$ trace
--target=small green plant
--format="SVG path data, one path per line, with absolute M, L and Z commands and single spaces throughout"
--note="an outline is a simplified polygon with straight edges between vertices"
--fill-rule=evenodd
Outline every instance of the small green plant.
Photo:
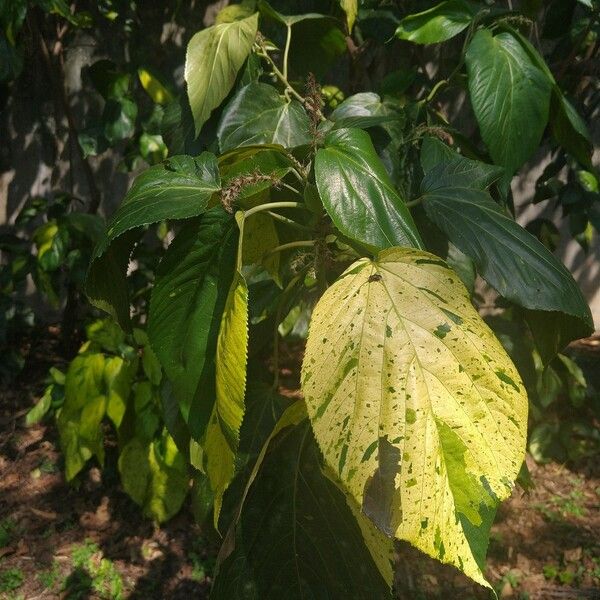
M 12 540 L 16 530 L 16 524 L 11 518 L 7 518 L 0 521 L 0 548 L 3 548 L 9 545 Z
M 24 580 L 24 574 L 20 569 L 16 568 L 10 568 L 0 572 L 0 592 L 11 592 L 19 588 L 23 584 Z
M 40 572 L 37 577 L 40 582 L 46 589 L 51 590 L 58 584 L 61 578 L 61 573 L 60 566 L 58 561 L 54 560 L 50 569 Z
M 207 578 L 213 576 L 216 561 L 215 556 L 207 555 L 204 547 L 204 541 L 200 538 L 194 545 L 192 550 L 188 554 L 188 559 L 192 567 L 191 579 L 201 582 Z
M 43 396 L 27 415 L 26 422 L 31 425 L 53 412 L 57 421 L 61 444 L 65 457 L 65 472 L 67 480 L 73 481 L 92 458 L 96 459 L 100 465 L 104 466 L 104 424 L 110 423 L 117 435 L 119 446 L 118 467 L 124 489 L 143 509 L 147 515 L 159 521 L 167 520 L 179 510 L 188 492 L 190 480 L 184 458 L 165 428 L 159 391 L 162 374 L 161 368 L 143 330 L 138 327 L 128 336 L 110 318 L 90 323 L 86 328 L 87 339 L 65 373 L 51 368 L 48 385 Z M 38 476 L 46 472 L 54 472 L 55 464 L 45 460 L 35 471 Z
M 544 517 L 550 521 L 561 521 L 570 518 L 580 518 L 585 517 L 587 513 L 585 494 L 582 487 L 582 480 L 575 477 L 570 480 L 572 487 L 567 494 L 554 494 L 543 503 L 537 503 L 533 506 L 541 512 Z
M 101 551 L 97 545 L 90 540 L 85 540 L 84 544 L 76 546 L 72 549 L 72 564 L 74 571 L 66 578 L 63 588 L 69 592 L 69 597 L 84 598 L 92 589 L 102 598 L 109 600 L 121 600 L 123 596 L 123 582 L 120 574 L 112 562 L 108 559 L 102 557 Z

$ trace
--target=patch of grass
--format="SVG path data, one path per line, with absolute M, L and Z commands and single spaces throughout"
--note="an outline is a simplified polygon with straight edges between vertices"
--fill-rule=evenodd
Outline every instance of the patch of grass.
M 216 561 L 215 557 L 206 554 L 205 550 L 203 550 L 204 544 L 202 540 L 198 540 L 193 546 L 193 549 L 188 554 L 188 558 L 191 563 L 192 567 L 191 579 L 199 582 L 204 581 L 207 577 L 211 577 L 214 571 Z
M 574 487 L 565 495 L 561 495 L 555 494 L 543 503 L 537 503 L 533 505 L 547 520 L 555 522 L 574 517 L 579 518 L 586 516 L 587 512 L 585 505 L 585 495 L 583 489 L 583 480 L 575 477 L 570 480 Z
M 0 548 L 3 548 L 9 545 L 12 539 L 16 529 L 16 523 L 12 519 L 8 518 L 0 521 Z
M 548 564 L 543 567 L 543 572 L 544 576 L 547 580 L 556 581 L 564 585 L 577 585 L 580 581 L 585 573 L 585 568 L 581 565 L 577 566 L 571 565 L 563 568 L 553 564 Z
M 91 592 L 95 592 L 102 598 L 109 600 L 121 600 L 123 596 L 123 584 L 121 576 L 112 561 L 102 557 L 102 553 L 98 546 L 90 540 L 85 540 L 84 544 L 78 545 L 73 548 L 71 557 L 72 559 L 73 571 L 66 579 L 63 586 L 63 590 L 67 591 L 69 598 L 80 599 L 87 598 Z
M 52 590 L 56 586 L 59 581 L 60 577 L 60 568 L 58 562 L 54 561 L 52 565 L 51 569 L 44 571 L 40 572 L 37 577 L 41 584 L 47 589 Z
M 0 593 L 10 592 L 17 589 L 22 585 L 24 581 L 24 577 L 23 573 L 20 569 L 16 568 L 11 568 L 4 571 L 0 572 Z

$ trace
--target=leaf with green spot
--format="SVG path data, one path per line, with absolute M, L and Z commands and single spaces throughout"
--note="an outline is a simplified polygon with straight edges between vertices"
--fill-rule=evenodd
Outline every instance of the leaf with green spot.
M 315 308 L 303 363 L 302 386 L 315 435 L 329 468 L 335 471 L 343 486 L 381 531 L 408 541 L 431 556 L 458 567 L 477 582 L 487 585 L 480 565 L 493 507 L 508 496 L 521 465 L 525 449 L 528 402 L 517 372 L 503 348 L 473 308 L 468 293 L 456 275 L 437 258 L 418 250 L 394 248 L 381 252 L 375 263 L 365 258 L 356 263 L 328 289 Z M 356 362 L 352 370 L 343 369 L 354 358 Z M 440 322 L 445 335 L 435 335 Z M 322 344 L 325 331 L 331 343 Z M 500 380 L 498 370 L 507 376 Z M 389 326 L 394 335 L 386 335 Z

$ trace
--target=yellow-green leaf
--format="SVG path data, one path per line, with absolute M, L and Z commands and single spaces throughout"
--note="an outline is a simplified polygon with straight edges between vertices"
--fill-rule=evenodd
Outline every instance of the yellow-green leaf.
M 358 12 L 358 4 L 357 0 L 340 0 L 340 6 L 344 11 L 346 15 L 346 19 L 349 33 L 352 33 L 353 26 Z
M 258 13 L 244 19 L 219 24 L 200 31 L 193 36 L 187 47 L 185 67 L 185 77 L 190 105 L 195 125 L 195 132 L 197 136 L 203 125 L 208 119 L 211 113 L 225 98 L 234 84 L 238 71 L 248 56 L 256 35 L 258 24 Z
M 363 511 L 383 532 L 409 542 L 442 562 L 453 564 L 477 582 L 487 585 L 482 572 L 489 531 L 497 503 L 509 496 L 524 457 L 527 419 L 527 395 L 518 373 L 497 339 L 477 314 L 459 277 L 440 259 L 420 250 L 394 248 L 383 251 L 375 262 L 363 259 L 353 264 L 325 293 L 314 311 L 302 372 L 302 384 L 310 419 L 325 460 Z
M 267 272 L 279 283 L 279 275 L 280 253 L 273 253 L 269 254 L 269 251 L 279 245 L 279 237 L 272 217 L 260 212 L 252 216 L 246 221 L 244 226 L 243 249 L 242 253 L 243 259 L 243 263 L 247 265 L 256 264 L 262 264 Z
M 155 103 L 163 105 L 173 101 L 173 96 L 163 83 L 151 72 L 149 70 L 142 68 L 138 68 L 138 75 L 141 85 Z
M 248 337 L 248 290 L 243 276 L 238 272 L 231 286 L 221 322 L 216 349 L 216 399 L 205 437 L 204 452 L 206 459 L 206 472 L 215 495 L 214 514 L 215 527 L 217 527 L 223 496 L 235 473 L 235 459 L 239 443 L 239 434 L 244 414 L 244 406 Z

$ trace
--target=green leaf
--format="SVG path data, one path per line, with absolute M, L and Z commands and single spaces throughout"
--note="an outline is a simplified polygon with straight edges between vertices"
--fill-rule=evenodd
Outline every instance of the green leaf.
M 215 600 L 237 598 L 260 600 L 319 598 L 367 598 L 375 600 L 391 598 L 390 590 L 391 580 L 384 580 L 366 546 L 363 534 L 346 502 L 344 495 L 321 471 L 318 450 L 307 423 L 283 430 L 272 442 L 245 502 L 233 552 L 220 566 L 211 595 Z M 379 550 L 392 549 L 390 543 Z M 315 540 L 319 540 L 319 548 L 315 551 Z
M 396 129 L 399 124 L 402 129 L 405 118 L 400 106 L 395 102 L 388 99 L 382 101 L 378 94 L 370 92 L 354 94 L 346 99 L 330 114 L 329 119 L 335 123 L 334 128 L 366 128 L 378 125 L 388 125 L 384 128 L 392 138 L 398 133 Z
M 488 29 L 481 29 L 476 33 L 468 47 L 466 55 L 470 97 L 483 139 L 495 163 L 504 167 L 510 176 L 528 159 L 538 147 L 548 119 L 552 81 L 532 60 L 528 52 L 512 34 L 504 32 L 494 36 Z
M 368 134 L 358 129 L 340 129 L 330 132 L 325 138 L 324 147 L 317 151 L 315 161 L 315 180 L 325 208 L 336 226 L 341 232 L 358 241 L 378 249 L 394 246 L 408 246 L 421 247 L 421 242 L 410 213 L 394 188 L 384 167 L 377 155 Z
M 158 269 L 150 303 L 148 322 L 148 335 L 152 346 L 171 384 L 173 393 L 177 399 L 183 416 L 195 440 L 202 440 L 215 398 L 215 356 L 221 319 L 234 272 L 237 243 L 237 236 L 234 219 L 219 206 L 209 210 L 196 222 L 189 223 L 180 231 L 166 253 Z
M 424 188 L 431 182 L 432 187 L 439 188 L 448 186 L 457 187 L 467 187 L 479 189 L 485 189 L 501 178 L 504 172 L 503 168 L 467 158 L 461 155 L 436 138 L 426 137 L 423 141 L 421 148 L 420 160 L 425 176 Z M 429 171 L 432 171 L 435 167 L 439 167 L 435 171 L 435 175 L 428 176 Z
M 279 95 L 273 86 L 258 82 L 254 82 L 240 89 L 224 109 L 217 131 L 217 136 L 222 153 L 241 146 L 264 144 L 279 144 L 288 148 L 310 143 L 310 120 L 301 104 L 296 100 L 287 101 Z
M 251 265 L 262 264 L 267 272 L 271 275 L 276 282 L 279 282 L 280 252 L 269 254 L 269 251 L 279 245 L 279 238 L 273 218 L 266 214 L 260 212 L 249 217 L 245 223 L 244 228 L 244 235 L 242 256 L 244 265 Z
M 141 85 L 155 103 L 163 105 L 173 101 L 173 97 L 171 93 L 167 88 L 151 70 L 139 67 L 138 71 L 138 75 Z
M 248 342 L 248 290 L 243 276 L 238 272 L 234 279 L 227 298 L 219 331 L 215 357 L 216 369 L 216 398 L 203 446 L 206 458 L 206 472 L 209 478 L 214 495 L 214 525 L 218 530 L 218 522 L 224 493 L 235 475 L 235 464 L 239 443 L 241 426 L 245 410 L 244 400 L 246 387 L 246 373 Z
M 527 427 L 527 396 L 519 375 L 497 339 L 476 312 L 460 279 L 438 257 L 418 250 L 396 248 L 382 251 L 375 262 L 363 258 L 352 265 L 323 295 L 314 311 L 302 369 L 302 387 L 315 436 L 329 468 L 335 472 L 349 494 L 381 531 L 408 541 L 432 557 L 454 565 L 477 582 L 488 586 L 482 571 L 489 530 L 497 502 L 508 497 L 523 460 Z
M 244 19 L 219 24 L 200 31 L 191 38 L 187 48 L 185 67 L 185 77 L 191 109 L 194 119 L 196 137 L 200 132 L 202 126 L 208 119 L 213 109 L 220 105 L 233 86 L 238 71 L 248 56 L 257 33 L 258 13 Z
M 51 220 L 39 227 L 32 236 L 37 249 L 37 261 L 39 266 L 43 271 L 52 272 L 58 269 L 65 261 L 68 250 L 69 242 L 69 233 L 66 227 L 61 227 L 59 223 L 55 220 Z
M 226 6 L 219 11 L 215 20 L 215 24 L 228 23 L 247 18 L 253 15 L 255 11 L 255 2 L 251 1 L 243 0 L 241 4 L 234 4 Z
M 110 99 L 106 102 L 102 117 L 103 127 L 103 134 L 110 144 L 114 144 L 120 141 L 131 137 L 135 131 L 135 123 L 138 111 L 137 104 L 129 98 L 124 97 L 119 99 Z
M 591 161 L 591 155 L 593 147 L 589 131 L 587 125 L 574 107 L 558 88 L 554 88 L 551 103 L 551 119 L 550 119 L 552 135 L 557 142 L 583 165 L 588 168 L 592 168 Z
M 503 212 L 486 191 L 465 187 L 468 183 L 459 177 L 457 186 L 452 186 L 452 180 L 444 177 L 447 173 L 446 163 L 441 163 L 426 174 L 422 186 L 424 207 L 429 217 L 463 253 L 472 258 L 480 275 L 504 297 L 528 309 L 543 312 L 538 315 L 529 315 L 530 324 L 539 331 L 537 344 L 546 359 L 570 340 L 589 335 L 593 329 L 591 313 L 577 285 L 568 271 L 538 240 Z
M 88 68 L 87 72 L 95 88 L 102 96 L 106 100 L 113 99 L 118 100 L 124 97 L 128 94 L 131 80 L 131 75 L 127 73 L 120 71 L 114 62 L 106 59 L 102 59 L 94 63 Z
M 189 478 L 184 457 L 178 450 L 172 438 L 166 433 L 150 443 L 135 437 L 127 443 L 120 454 L 118 464 L 124 490 L 134 501 L 142 507 L 145 515 L 159 522 L 167 521 L 179 511 L 187 494 L 189 486 Z
M 199 157 L 180 156 L 171 158 L 159 165 L 149 168 L 137 177 L 123 202 L 110 222 L 104 240 L 96 247 L 87 276 L 86 291 L 91 302 L 113 316 L 124 329 L 129 327 L 129 303 L 127 290 L 126 275 L 130 252 L 138 236 L 137 230 L 146 225 L 166 220 L 183 219 L 198 216 L 205 210 L 212 195 L 220 189 L 220 180 L 216 159 L 211 153 L 204 153 Z
M 442 42 L 452 38 L 469 26 L 476 12 L 468 3 L 461 0 L 447 0 L 425 11 L 409 15 L 401 20 L 395 33 L 398 38 L 420 44 L 430 44 Z
M 105 358 L 103 354 L 94 353 L 78 356 L 72 361 L 66 374 L 65 387 L 65 400 L 57 420 L 61 446 L 65 459 L 65 478 L 70 482 L 85 465 L 92 456 L 96 456 L 101 465 L 104 460 L 104 450 L 101 424 L 105 415 L 107 400 L 104 380 Z
M 289 27 L 306 20 L 318 20 L 328 18 L 324 15 L 317 13 L 308 13 L 297 15 L 285 15 L 274 9 L 269 3 L 264 0 L 259 0 L 258 7 L 262 15 L 263 16 L 274 20 Z
M 50 384 L 45 390 L 43 395 L 33 407 L 26 413 L 25 423 L 28 427 L 40 423 L 52 406 L 53 392 L 57 386 L 54 384 Z

